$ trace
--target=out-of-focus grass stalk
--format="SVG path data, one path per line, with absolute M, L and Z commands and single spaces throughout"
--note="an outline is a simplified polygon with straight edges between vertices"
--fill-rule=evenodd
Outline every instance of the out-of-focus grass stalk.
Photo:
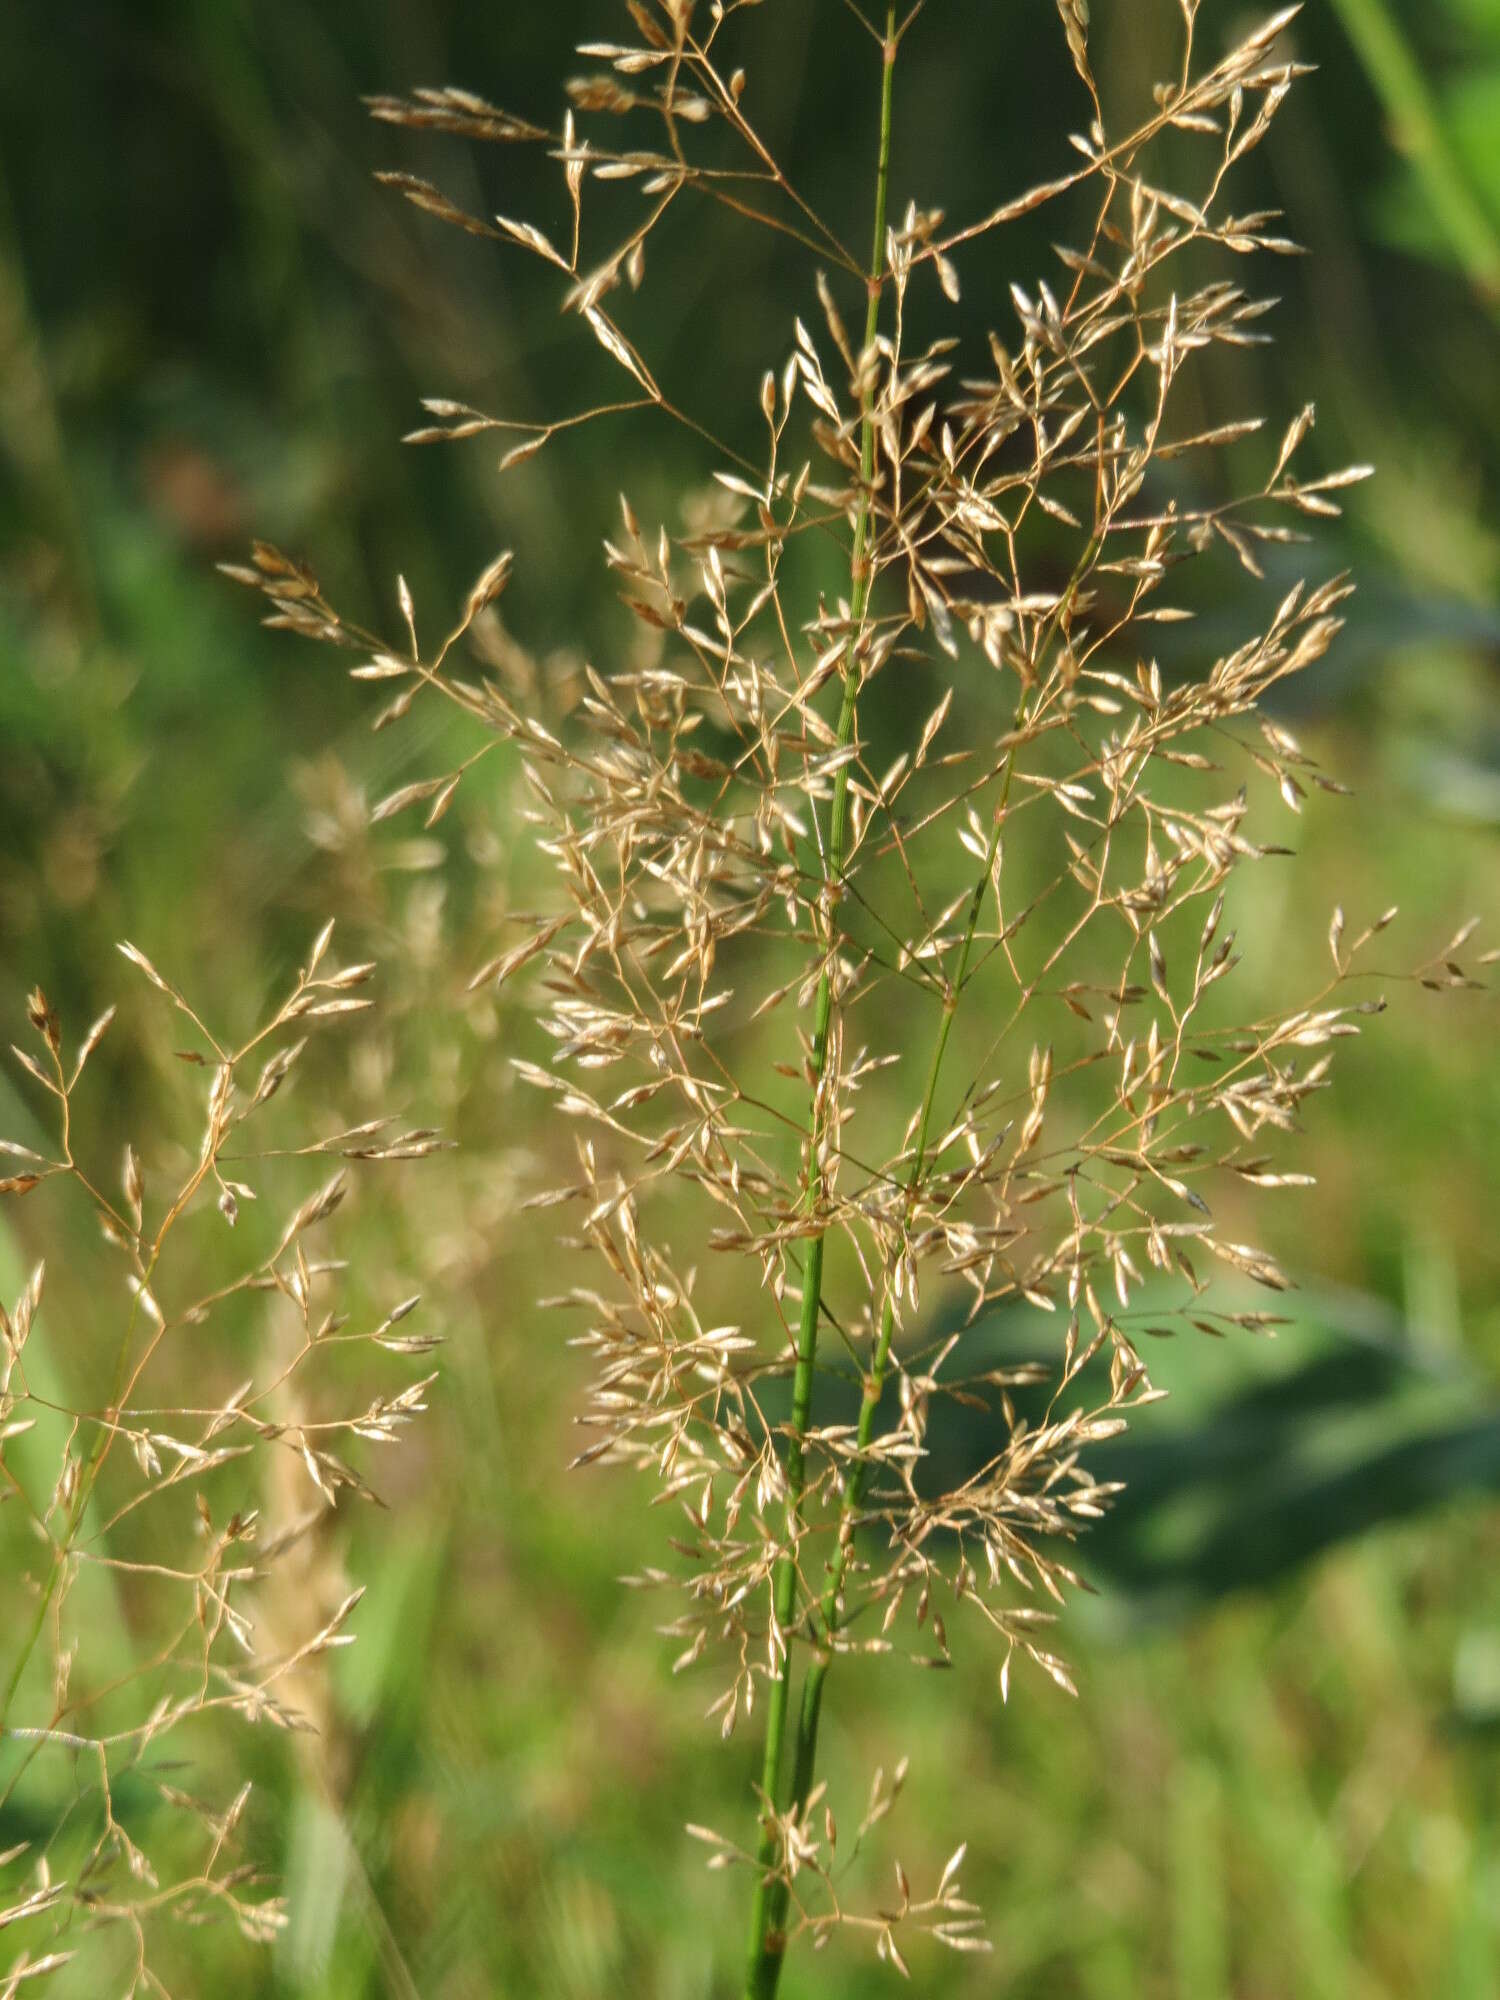
M 139 1315 L 141 1291 L 133 1299 L 116 1358 L 110 1404 L 81 1465 L 75 1497 L 67 1511 L 63 1533 L 54 1546 L 51 1563 L 33 1615 L 0 1698 L 0 1730 L 8 1722 L 10 1710 L 46 1622 L 47 1615 L 82 1526 L 103 1461 L 113 1443 L 126 1384 L 129 1353 Z M 147 1290 L 158 1260 L 154 1254 L 146 1268 L 142 1288 Z M 0 1801 L 3 1805 L 19 1778 L 18 1772 Z
M 802 1441 L 810 1419 L 821 1302 L 824 1232 L 811 1236 L 805 1258 L 787 1466 L 787 1553 L 782 1556 L 774 1583 L 775 1624 L 784 1646 L 779 1673 L 770 1687 L 761 1786 L 769 1809 L 777 1804 L 793 1667 L 791 1636 L 798 1590 L 797 1546 L 802 1525 L 805 1473 Z M 836 741 L 841 749 L 854 739 L 860 670 L 858 641 L 869 597 L 870 577 L 867 555 L 874 460 L 874 396 L 868 378 L 861 386 L 860 492 L 851 553 L 850 633 L 843 664 L 843 696 Z M 771 1877 L 778 1846 L 775 1826 L 768 1820 L 756 1855 L 759 1875 L 753 1900 L 746 1988 L 747 2000 L 774 2000 L 784 1956 L 785 1885 Z M 883 43 L 880 126 L 862 363 L 874 340 L 878 324 L 885 245 L 896 35 L 893 5 L 887 9 Z M 826 1118 L 823 1091 L 832 1009 L 832 960 L 820 977 L 815 1003 L 805 1207 L 814 1215 L 821 1204 L 823 1179 L 821 1150 Z M 841 885 L 846 835 L 849 763 L 845 762 L 835 774 L 823 883 L 825 917 L 830 927 Z
M 1493 315 L 1500 320 L 1500 234 L 1470 183 L 1447 138 L 1433 94 L 1387 0 L 1334 0 L 1335 8 L 1392 124 L 1394 142 L 1420 181 L 1438 223 L 1465 272 Z

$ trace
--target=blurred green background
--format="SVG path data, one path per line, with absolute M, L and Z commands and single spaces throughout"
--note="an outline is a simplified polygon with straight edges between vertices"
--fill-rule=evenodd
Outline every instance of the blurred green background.
M 0 98 L 0 1014 L 19 1040 L 26 987 L 39 980 L 73 1029 L 124 997 L 93 1104 L 101 1153 L 149 1126 L 172 1083 L 161 1036 L 111 947 L 130 935 L 218 1018 L 246 1025 L 326 915 L 339 917 L 346 955 L 382 959 L 384 1007 L 315 1086 L 355 1118 L 378 1106 L 445 1125 L 461 1148 L 367 1187 L 344 1233 L 372 1295 L 409 1273 L 449 1337 L 432 1415 L 383 1472 L 389 1512 L 331 1531 L 309 1572 L 371 1582 L 355 1648 L 337 1660 L 312 1748 L 226 1736 L 203 1755 L 262 1780 L 249 1838 L 288 1878 L 291 1924 L 266 1956 L 216 1932 L 186 1933 L 164 1971 L 173 1992 L 318 1996 L 699 1996 L 736 1991 L 745 1883 L 705 1871 L 684 1819 L 743 1829 L 755 1747 L 700 1722 L 704 1683 L 671 1681 L 657 1606 L 616 1579 L 661 1555 L 661 1519 L 619 1474 L 564 1474 L 581 1372 L 534 1298 L 555 1282 L 538 1222 L 518 1212 L 564 1144 L 511 1084 L 509 1057 L 537 1052 L 524 1013 L 463 995 L 505 905 L 535 899 L 541 864 L 514 831 L 514 770 L 469 788 L 433 836 L 366 825 L 364 802 L 442 765 L 441 723 L 379 735 L 335 658 L 258 629 L 253 602 L 213 571 L 259 533 L 309 560 L 347 613 L 392 628 L 398 570 L 435 623 L 499 546 L 519 552 L 505 620 L 527 649 L 508 668 L 564 715 L 581 659 L 622 642 L 598 550 L 622 483 L 649 525 L 708 475 L 676 439 L 630 434 L 626 471 L 596 435 L 501 479 L 492 443 L 404 448 L 426 393 L 530 415 L 570 407 L 597 357 L 520 257 L 443 229 L 371 182 L 381 165 L 428 174 L 467 205 L 528 214 L 535 166 L 370 125 L 360 95 L 450 81 L 550 117 L 576 41 L 617 27 L 609 0 L 480 9 L 451 0 L 10 0 Z M 1131 1492 L 1082 1553 L 1100 1589 L 1064 1626 L 1083 1701 L 1024 1676 L 1002 1710 L 993 1659 L 972 1635 L 950 1677 L 853 1668 L 830 1699 L 830 1780 L 850 1798 L 904 1751 L 913 1773 L 881 1854 L 926 1875 L 967 1834 L 966 1886 L 991 1914 L 992 1959 L 918 1951 L 916 1991 L 1054 2000 L 1488 1997 L 1500 1989 L 1500 1337 L 1500 1076 L 1492 1001 L 1401 989 L 1308 1122 L 1317 1195 L 1265 1210 L 1264 1239 L 1303 1280 L 1277 1343 L 1175 1343 L 1153 1370 L 1172 1395 L 1109 1461 Z M 1274 347 L 1213 361 L 1198 379 L 1208 421 L 1318 403 L 1317 460 L 1379 462 L 1304 565 L 1359 575 L 1349 631 L 1284 718 L 1355 796 L 1319 800 L 1295 830 L 1301 862 L 1239 890 L 1257 997 L 1302 990 L 1325 960 L 1328 911 L 1403 905 L 1414 958 L 1500 898 L 1500 0 L 1309 0 L 1292 40 L 1319 73 L 1298 86 L 1246 180 L 1312 254 L 1256 274 L 1281 296 Z M 929 0 L 899 78 L 893 191 L 965 216 L 1062 167 L 1081 109 L 1050 0 L 1000 7 Z M 662 372 L 743 413 L 812 296 L 805 275 L 720 217 L 654 264 L 638 313 Z M 753 24 L 748 109 L 849 235 L 860 237 L 873 108 L 860 36 L 833 0 L 778 0 Z M 67 1370 L 90 1352 L 90 1256 L 71 1210 L 39 1200 L 0 1214 L 0 1293 L 45 1249 Z M 1171 0 L 1094 0 L 1093 60 L 1115 102 L 1140 106 L 1171 65 L 1180 16 Z M 999 323 L 1007 283 L 1046 270 L 1052 212 L 966 270 L 965 312 Z M 789 1974 L 789 1994 L 872 1995 L 893 1978 L 842 1942 Z M 1257 586 L 1230 566 L 1197 644 L 1252 627 L 1288 576 Z M 0 1132 L 30 1139 L 35 1104 L 0 1077 Z M 1254 10 L 1204 0 L 1199 32 L 1216 49 Z

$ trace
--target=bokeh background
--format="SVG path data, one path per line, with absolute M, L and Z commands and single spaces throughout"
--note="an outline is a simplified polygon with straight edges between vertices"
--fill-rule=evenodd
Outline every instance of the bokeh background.
M 421 1287 L 448 1338 L 433 1411 L 381 1479 L 389 1511 L 331 1527 L 302 1580 L 310 1592 L 368 1580 L 357 1643 L 316 1692 L 321 1732 L 310 1748 L 229 1735 L 202 1753 L 259 1779 L 250 1843 L 287 1875 L 291 1922 L 265 1955 L 211 1930 L 176 1943 L 172 1991 L 311 1996 L 698 1996 L 736 1991 L 745 1884 L 708 1873 L 682 1822 L 741 1823 L 755 1748 L 701 1723 L 701 1683 L 671 1681 L 657 1606 L 616 1579 L 660 1554 L 661 1519 L 620 1475 L 565 1472 L 580 1371 L 535 1297 L 555 1283 L 542 1219 L 520 1212 L 567 1142 L 511 1083 L 510 1057 L 537 1052 L 525 1014 L 463 993 L 505 906 L 533 899 L 542 864 L 514 828 L 514 771 L 469 788 L 433 835 L 366 824 L 367 801 L 442 764 L 441 724 L 371 736 L 368 701 L 331 656 L 270 633 L 214 566 L 259 533 L 311 560 L 341 608 L 393 630 L 398 570 L 421 606 L 449 607 L 499 546 L 518 550 L 503 669 L 563 717 L 583 659 L 623 642 L 598 550 L 624 483 L 643 518 L 682 517 L 710 470 L 670 436 L 559 448 L 502 479 L 493 443 L 403 447 L 427 394 L 532 414 L 571 406 L 588 347 L 519 257 L 448 231 L 372 183 L 382 165 L 426 173 L 470 205 L 527 213 L 529 167 L 371 125 L 361 95 L 451 81 L 550 116 L 575 42 L 615 27 L 610 0 L 481 9 L 449 0 L 10 0 L 0 76 L 0 1022 L 19 1040 L 28 985 L 39 980 L 73 1029 L 122 1000 L 94 1101 L 102 1152 L 151 1127 L 176 1088 L 168 1047 L 112 946 L 132 936 L 217 1018 L 247 1022 L 326 916 L 386 967 L 378 1017 L 326 1061 L 317 1090 L 443 1124 L 460 1148 L 369 1184 L 341 1244 L 371 1296 Z M 1099 1591 L 1064 1628 L 1083 1700 L 1023 1676 L 1006 1709 L 979 1643 L 944 1677 L 860 1668 L 836 1689 L 827 1735 L 836 1786 L 909 1754 L 912 1777 L 882 1853 L 925 1873 L 967 1834 L 966 1885 L 991 1913 L 991 1960 L 921 1952 L 917 1991 L 1059 2000 L 1396 2000 L 1500 1991 L 1500 1076 L 1492 1000 L 1402 989 L 1308 1122 L 1317 1193 L 1264 1211 L 1263 1236 L 1302 1281 L 1276 1343 L 1176 1343 L 1153 1371 L 1172 1394 L 1113 1455 L 1130 1495 L 1083 1552 Z M 1291 38 L 1319 72 L 1299 85 L 1248 177 L 1311 254 L 1264 271 L 1278 344 L 1211 363 L 1199 391 L 1216 418 L 1318 404 L 1317 463 L 1379 462 L 1305 562 L 1360 578 L 1348 632 L 1282 717 L 1353 793 L 1319 800 L 1297 827 L 1298 865 L 1256 874 L 1240 916 L 1266 997 L 1312 979 L 1334 901 L 1366 915 L 1397 902 L 1428 950 L 1473 912 L 1500 919 L 1500 4 L 1495 0 L 1309 0 Z M 929 0 L 899 80 L 893 190 L 962 216 L 1062 167 L 1080 107 L 1050 0 L 998 7 Z M 664 373 L 750 421 L 760 367 L 781 363 L 807 278 L 721 218 L 665 253 L 637 310 Z M 783 155 L 859 238 L 874 92 L 855 87 L 868 49 L 834 0 L 777 0 L 747 101 Z M 47 1252 L 59 1370 L 85 1372 L 97 1310 L 82 1216 L 43 1198 L 0 1211 L 0 1293 Z M 1147 102 L 1180 27 L 1170 0 L 1094 0 L 1093 63 L 1120 104 Z M 998 319 L 1007 282 L 1045 271 L 1052 212 L 966 270 L 966 311 Z M 873 1995 L 893 1977 L 840 1944 L 788 1977 L 791 1994 Z M 1227 633 L 1272 592 L 1226 565 L 1214 615 Z M 0 1073 L 0 1131 L 34 1136 L 35 1098 Z M 1214 47 L 1249 19 L 1239 0 L 1203 0 L 1201 34 Z

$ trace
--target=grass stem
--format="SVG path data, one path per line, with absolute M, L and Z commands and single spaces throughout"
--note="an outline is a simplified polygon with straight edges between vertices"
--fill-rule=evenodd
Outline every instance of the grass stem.
M 825 1233 L 811 1236 L 804 1266 L 790 1432 L 787 1453 L 786 1551 L 777 1567 L 773 1588 L 774 1623 L 782 1649 L 780 1668 L 769 1694 L 761 1784 L 767 1818 L 757 1854 L 758 1878 L 752 1907 L 745 2000 L 772 2000 L 778 1988 L 785 1947 L 786 1884 L 773 1874 L 779 1843 L 770 1815 L 780 1797 L 780 1775 L 793 1672 L 791 1641 L 798 1590 L 797 1547 L 802 1529 L 805 1482 L 804 1439 L 810 1419 L 820 1315 Z M 817 1216 L 823 1193 L 822 1143 L 826 1124 L 825 1078 L 833 1002 L 834 921 L 841 886 L 847 829 L 849 764 L 843 764 L 835 775 L 824 876 L 827 956 L 815 1000 L 808 1163 L 803 1189 L 807 1214 Z M 869 543 L 875 437 L 873 388 L 867 379 L 862 392 L 860 489 L 851 554 L 851 629 L 843 664 L 843 696 L 836 735 L 840 748 L 854 741 L 861 667 L 858 640 L 870 594 Z M 896 36 L 894 7 L 889 7 L 883 46 L 880 130 L 863 355 L 873 344 L 878 324 L 885 245 Z
M 1393 145 L 1409 163 L 1430 204 L 1434 216 L 1464 272 L 1493 315 L 1500 315 L 1500 236 L 1456 155 L 1427 81 L 1386 0 L 1335 0 L 1335 7 L 1390 121 Z

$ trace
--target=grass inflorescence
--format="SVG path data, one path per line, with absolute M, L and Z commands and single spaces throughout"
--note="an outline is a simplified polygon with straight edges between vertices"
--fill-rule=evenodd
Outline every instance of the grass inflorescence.
M 511 554 L 496 557 L 434 640 L 403 582 L 395 641 L 344 619 L 306 566 L 263 544 L 233 574 L 270 600 L 270 622 L 355 654 L 354 676 L 379 688 L 378 728 L 440 701 L 473 727 L 473 749 L 376 803 L 377 821 L 417 812 L 434 829 L 481 761 L 501 749 L 521 770 L 529 802 L 514 835 L 539 843 L 557 887 L 546 908 L 514 914 L 474 986 L 516 983 L 555 1050 L 518 1070 L 574 1137 L 568 1179 L 535 1200 L 568 1218 L 557 1307 L 594 1370 L 577 1464 L 638 1468 L 672 1507 L 671 1557 L 631 1582 L 678 1594 L 667 1624 L 681 1670 L 715 1676 L 706 1709 L 723 1734 L 759 1730 L 753 1812 L 740 1829 L 693 1828 L 714 1867 L 743 1866 L 751 1912 L 745 1994 L 773 1996 L 792 1940 L 861 1931 L 902 1971 L 916 1931 L 959 1953 L 985 1949 L 983 1920 L 948 1865 L 871 1907 L 850 1892 L 849 1866 L 905 1781 L 877 1773 L 863 1815 L 839 1814 L 822 1778 L 818 1742 L 830 1677 L 856 1694 L 869 1655 L 946 1666 L 966 1620 L 994 1645 L 1002 1698 L 1018 1663 L 1073 1691 L 1052 1627 L 1078 1575 L 1072 1545 L 1118 1490 L 1092 1470 L 1094 1452 L 1161 1394 L 1144 1359 L 1149 1337 L 1175 1329 L 1267 1334 L 1288 1276 L 1255 1238 L 1255 1202 L 1306 1183 L 1292 1143 L 1337 1051 L 1382 1004 L 1372 951 L 1392 912 L 1330 919 L 1326 979 L 1267 1013 L 1235 1008 L 1239 939 L 1236 878 L 1286 855 L 1281 829 L 1329 779 L 1267 706 L 1333 644 L 1350 586 L 1342 575 L 1267 593 L 1262 621 L 1223 650 L 1164 642 L 1204 601 L 1186 566 L 1237 563 L 1254 581 L 1368 469 L 1306 470 L 1312 409 L 1270 426 L 1253 488 L 1222 493 L 1214 470 L 1264 419 L 1202 414 L 1202 357 L 1265 340 L 1266 301 L 1239 278 L 1292 246 L 1275 214 L 1235 208 L 1237 175 L 1302 70 L 1283 45 L 1290 8 L 1205 58 L 1195 0 L 1180 0 L 1180 64 L 1129 123 L 1106 117 L 1081 0 L 1058 0 L 1081 116 L 1069 169 L 956 223 L 891 186 L 904 49 L 932 26 L 923 9 L 849 12 L 850 72 L 870 89 L 870 254 L 850 246 L 757 130 L 737 45 L 751 1 L 630 0 L 625 41 L 588 42 L 562 118 L 548 128 L 454 87 L 372 102 L 387 125 L 539 150 L 557 173 L 555 216 L 477 215 L 404 168 L 381 177 L 420 208 L 533 264 L 619 380 L 609 396 L 527 419 L 436 396 L 415 441 L 502 437 L 509 472 L 578 427 L 653 417 L 685 438 L 715 487 L 673 526 L 647 524 L 627 490 L 604 552 L 631 624 L 556 729 L 493 666 Z M 678 226 L 771 229 L 806 260 L 782 349 L 745 392 L 759 446 L 729 442 L 722 379 L 673 382 L 631 322 L 658 236 Z M 1006 257 L 1012 226 L 1045 210 L 1065 236 L 1046 275 L 1015 271 L 1003 326 L 977 327 L 963 305 L 968 272 Z M 987 1454 L 954 1477 L 929 1428 L 952 1405 L 983 1416 Z M 1002 1307 L 1028 1316 L 1030 1351 L 998 1357 L 989 1330 Z M 1465 984 L 1464 933 L 1416 971 L 1431 985 Z M 1216 1301 L 1216 1268 L 1263 1288 L 1265 1308 Z
M 32 1047 L 13 1049 L 54 1138 L 47 1148 L 6 1141 L 5 1196 L 81 1204 L 102 1234 L 106 1258 L 90 1295 L 102 1338 L 80 1341 L 50 1319 L 42 1263 L 0 1317 L 0 1481 L 32 1548 L 0 1649 L 0 1805 L 40 1832 L 0 1853 L 0 1925 L 17 1939 L 0 1992 L 21 1993 L 82 1954 L 95 1982 L 124 1967 L 125 1993 L 166 1993 L 151 1944 L 159 1927 L 228 1919 L 256 1944 L 276 1936 L 285 1909 L 274 1879 L 239 1843 L 250 1783 L 221 1798 L 199 1791 L 204 1733 L 225 1720 L 311 1730 L 320 1664 L 350 1639 L 359 1589 L 330 1593 L 306 1561 L 342 1495 L 375 1496 L 358 1462 L 368 1444 L 392 1443 L 423 1408 L 429 1380 L 412 1363 L 435 1345 L 404 1298 L 373 1323 L 356 1324 L 339 1304 L 345 1271 L 330 1237 L 353 1174 L 366 1163 L 423 1157 L 438 1144 L 435 1133 L 382 1120 L 316 1129 L 282 1116 L 309 1039 L 368 1008 L 372 963 L 333 964 L 327 924 L 285 994 L 252 1032 L 230 1040 L 212 1029 L 172 979 L 131 943 L 120 946 L 187 1044 L 173 1051 L 199 1079 L 195 1122 L 126 1146 L 118 1176 L 98 1166 L 97 1053 L 116 1017 L 113 1006 L 75 1043 L 39 988 L 27 1003 Z M 219 1242 L 204 1266 L 203 1233 L 235 1234 L 237 1255 Z M 264 1329 L 247 1345 L 247 1319 Z

